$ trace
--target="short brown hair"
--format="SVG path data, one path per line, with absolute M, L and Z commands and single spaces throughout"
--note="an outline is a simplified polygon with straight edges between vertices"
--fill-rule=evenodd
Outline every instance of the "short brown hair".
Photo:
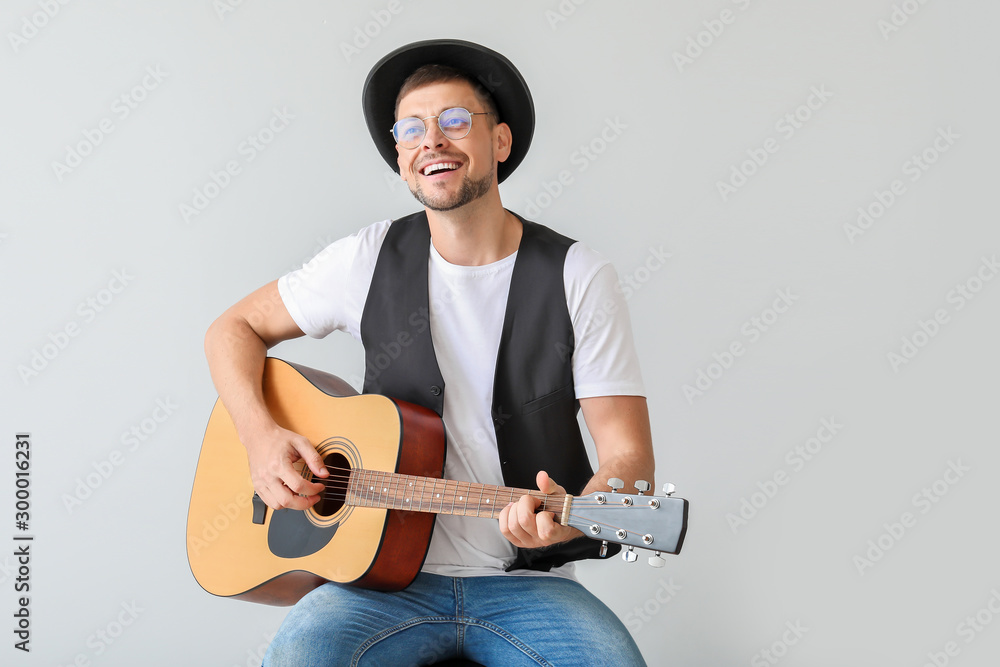
M 416 89 L 426 85 L 456 81 L 464 81 L 471 86 L 478 100 L 483 104 L 484 110 L 491 114 L 492 124 L 500 121 L 498 110 L 490 94 L 481 83 L 465 72 L 450 66 L 434 64 L 422 65 L 405 79 L 396 97 L 394 116 L 398 118 L 398 111 L 400 102 L 404 96 Z

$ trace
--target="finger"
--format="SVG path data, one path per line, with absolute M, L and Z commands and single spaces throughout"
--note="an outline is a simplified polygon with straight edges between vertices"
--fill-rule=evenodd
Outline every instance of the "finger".
M 531 537 L 525 533 L 520 525 L 517 513 L 517 504 L 511 501 L 501 512 L 499 519 L 501 532 L 504 537 L 516 547 L 524 548 L 528 548 L 532 546 L 527 540 Z
M 307 497 L 311 499 L 310 505 L 317 500 L 326 489 L 325 485 L 319 482 L 311 482 L 301 476 L 299 472 L 292 467 L 289 472 L 282 477 L 279 481 L 283 483 L 292 494 Z
M 552 492 L 549 486 L 550 483 L 554 484 L 546 471 L 540 470 L 536 475 L 536 486 L 542 493 L 547 494 Z
M 515 516 L 516 528 L 512 527 L 512 531 L 523 541 L 530 542 L 537 539 L 537 527 L 536 525 L 537 515 L 535 511 L 540 504 L 539 500 L 529 495 L 524 495 L 518 500 L 513 509 Z
M 292 439 L 292 444 L 296 451 L 301 457 L 313 474 L 319 477 L 327 477 L 329 473 L 324 462 L 323 457 L 319 455 L 314 446 L 305 438 L 300 436 Z
M 506 514 L 504 523 L 502 525 L 502 531 L 507 539 L 517 546 L 522 547 L 530 547 L 527 541 L 531 539 L 531 535 L 526 532 L 521 524 L 521 519 L 519 513 L 519 502 L 515 502 L 508 505 L 505 509 Z
M 502 509 L 498 519 L 499 528 L 503 536 L 509 541 L 516 546 L 521 546 L 516 538 L 511 531 L 509 525 L 511 512 L 511 508 L 515 505 L 512 503 L 508 503 L 508 505 Z
M 287 486 L 283 484 L 280 480 L 276 480 L 275 482 L 267 485 L 263 491 L 259 491 L 258 493 L 268 506 L 275 510 L 282 509 L 288 509 L 303 510 L 307 509 L 319 501 L 321 495 L 304 496 L 296 494 Z
M 539 540 L 546 544 L 551 544 L 563 541 L 566 537 L 566 527 L 556 522 L 552 513 L 548 512 L 542 512 L 537 515 L 536 528 Z
M 539 490 L 546 494 L 562 493 L 563 494 L 567 493 L 564 487 L 558 484 L 555 480 L 550 477 L 546 471 L 539 471 L 536 476 L 536 483 Z
M 542 512 L 536 515 L 535 528 L 538 540 L 542 542 L 548 542 L 551 538 L 554 531 L 554 522 L 552 518 L 552 514 L 548 512 Z

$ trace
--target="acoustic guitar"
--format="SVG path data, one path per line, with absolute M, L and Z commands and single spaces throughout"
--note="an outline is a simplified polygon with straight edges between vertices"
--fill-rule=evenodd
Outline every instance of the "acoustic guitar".
M 617 493 L 623 482 L 611 479 L 612 490 L 579 497 L 444 479 L 445 436 L 443 423 L 435 412 L 407 402 L 376 394 L 359 394 L 346 382 L 328 373 L 269 357 L 265 362 L 263 381 L 264 400 L 276 423 L 314 442 L 330 473 L 327 478 L 316 478 L 304 463 L 297 464 L 303 477 L 326 485 L 320 501 L 307 510 L 270 510 L 254 492 L 244 447 L 221 400 L 217 401 L 209 419 L 196 471 L 187 522 L 187 554 L 194 577 L 205 590 L 215 595 L 280 606 L 292 604 L 314 588 L 329 581 L 381 590 L 402 590 L 414 580 L 425 559 L 436 513 L 495 518 L 507 504 L 528 493 L 543 501 L 538 511 L 550 511 L 561 524 L 575 527 L 594 539 L 626 545 L 625 560 L 635 561 L 635 547 L 651 550 L 650 565 L 663 566 L 662 553 L 679 554 L 686 533 L 688 501 L 679 497 L 642 495 L 649 483 L 635 482 L 639 495 Z

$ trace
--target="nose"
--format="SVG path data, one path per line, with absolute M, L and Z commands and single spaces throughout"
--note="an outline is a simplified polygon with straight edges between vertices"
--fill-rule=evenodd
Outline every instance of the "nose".
M 422 141 L 422 147 L 425 149 L 432 149 L 446 146 L 449 142 L 448 138 L 442 132 L 437 118 L 425 120 L 425 134 Z

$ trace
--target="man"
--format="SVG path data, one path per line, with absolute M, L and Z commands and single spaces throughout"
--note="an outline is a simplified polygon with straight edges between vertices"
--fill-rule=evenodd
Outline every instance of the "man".
M 379 222 L 331 245 L 301 269 L 263 287 L 228 310 L 208 329 L 206 351 L 215 384 L 246 448 L 255 491 L 272 508 L 305 509 L 318 501 L 322 485 L 305 481 L 292 467 L 300 459 L 320 478 L 327 474 L 312 442 L 275 424 L 264 405 L 260 383 L 266 350 L 281 341 L 306 334 L 320 338 L 335 330 L 349 331 L 366 349 L 365 390 L 428 406 L 443 417 L 448 438 L 445 478 L 573 494 L 607 490 L 608 478 L 653 481 L 653 458 L 648 414 L 625 305 L 612 267 L 591 250 L 502 208 L 498 186 L 525 156 L 534 126 L 532 99 L 520 74 L 505 57 L 478 45 L 452 40 L 437 40 L 404 46 L 377 63 L 365 84 L 364 105 L 368 127 L 383 157 L 396 169 L 425 210 L 399 220 Z M 488 665 L 585 664 L 644 665 L 633 640 L 615 615 L 574 580 L 572 560 L 597 557 L 600 544 L 555 521 L 551 512 L 535 512 L 540 502 L 527 494 L 502 510 L 497 523 L 471 518 L 439 515 L 422 571 L 406 590 L 391 594 L 326 583 L 306 596 L 291 610 L 265 657 L 265 665 L 421 665 L 460 655 Z M 575 418 L 581 408 L 600 460 L 596 474 L 591 470 Z M 393 360 L 379 353 L 395 340 Z

